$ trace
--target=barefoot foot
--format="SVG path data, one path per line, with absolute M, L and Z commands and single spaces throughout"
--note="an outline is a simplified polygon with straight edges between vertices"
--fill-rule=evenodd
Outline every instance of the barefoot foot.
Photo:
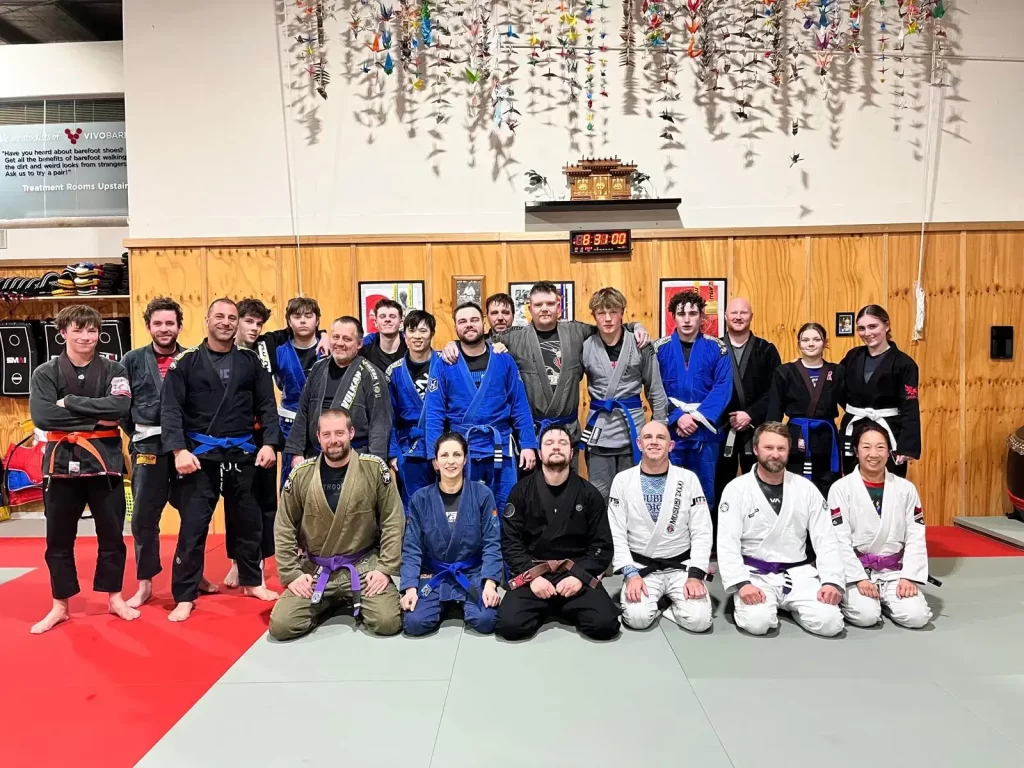
M 131 621 L 140 617 L 141 615 L 140 611 L 126 603 L 120 593 L 112 593 L 109 598 L 108 609 L 109 613 L 127 621 Z
M 173 622 L 182 622 L 189 618 L 194 606 L 193 602 L 182 602 L 177 604 L 168 617 L 169 620 Z
M 239 585 L 239 577 L 237 565 L 234 560 L 232 563 L 228 573 L 223 580 L 224 586 L 231 589 L 237 588 Z
M 214 594 L 219 592 L 219 588 L 214 584 L 204 577 L 202 577 L 198 589 L 201 594 Z
M 278 599 L 279 595 L 278 593 L 268 589 L 264 586 L 257 587 L 243 587 L 243 596 L 251 596 L 264 601 L 274 601 Z
M 70 618 L 67 601 L 62 601 L 54 600 L 53 606 L 48 614 L 40 621 L 31 627 L 30 633 L 35 634 L 41 634 L 49 630 Z
M 125 603 L 131 608 L 139 608 L 151 598 L 152 594 L 152 580 L 140 580 L 137 592 Z

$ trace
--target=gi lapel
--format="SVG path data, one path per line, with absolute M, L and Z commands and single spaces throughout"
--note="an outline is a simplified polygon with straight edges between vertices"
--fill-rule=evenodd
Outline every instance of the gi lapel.
M 863 509 L 871 513 L 867 515 L 858 515 L 857 524 L 873 528 L 874 534 L 871 541 L 863 551 L 867 553 L 879 554 L 887 542 L 895 511 L 894 507 L 895 497 L 895 483 L 890 481 L 893 476 L 889 472 L 885 473 L 885 486 L 883 490 L 882 515 L 878 515 L 858 468 L 857 475 L 861 482 L 855 483 L 859 503 L 855 505 L 855 509 Z
M 827 368 L 827 364 L 823 364 L 820 370 L 818 382 L 816 387 L 810 377 L 807 369 L 800 360 L 795 363 L 809 394 L 809 403 L 806 415 L 807 418 L 816 418 L 816 410 L 826 383 L 827 378 L 832 372 Z
M 470 391 L 475 393 L 468 406 L 463 418 L 463 426 L 469 426 L 478 425 L 477 413 L 481 405 L 487 400 L 487 389 L 493 377 L 490 375 L 495 364 L 495 353 L 490 349 L 487 367 L 483 375 L 479 388 L 477 388 L 463 355 L 460 356 L 456 366 L 458 373 L 463 379 L 464 386 Z
M 333 510 L 329 509 L 323 489 L 320 471 L 324 460 L 322 456 L 318 459 L 316 475 L 311 483 L 317 487 L 311 488 L 307 497 L 315 501 L 315 508 L 332 516 L 321 555 L 347 554 L 339 550 L 341 539 L 350 520 L 349 511 L 359 499 L 354 497 L 362 484 L 359 469 L 359 455 L 355 450 L 351 450 L 347 471 L 342 486 L 337 507 Z
M 151 343 L 146 347 L 144 356 L 145 362 L 146 373 L 155 386 L 155 390 L 158 395 L 162 390 L 162 381 L 156 359 L 155 349 Z M 180 351 L 176 348 L 175 352 Z
M 284 344 L 285 354 L 293 359 L 289 362 L 293 365 L 293 373 L 300 388 L 304 386 L 307 380 L 307 376 L 301 365 L 299 358 L 293 344 L 293 340 L 291 338 Z
M 747 343 L 748 347 L 744 355 L 741 363 L 737 363 L 736 352 L 727 334 L 723 339 L 730 356 L 734 390 L 740 405 L 741 410 L 747 410 L 746 398 L 743 384 L 743 380 L 750 358 L 754 354 L 753 343 L 755 337 L 752 334 L 748 339 Z
M 207 374 L 222 388 L 222 395 L 206 430 L 206 434 L 215 435 L 213 430 L 219 415 L 225 403 L 229 401 L 237 387 L 237 373 L 235 369 L 236 355 L 240 353 L 234 345 L 228 354 L 230 373 L 227 385 L 222 381 L 216 367 L 212 362 L 207 340 L 200 345 L 200 355 L 207 369 Z
M 363 368 L 365 358 L 357 357 L 347 368 L 332 399 L 331 408 L 338 407 L 350 409 L 358 393 L 364 373 Z M 327 372 L 327 380 L 329 380 L 329 372 Z
M 793 489 L 787 472 L 783 486 L 783 502 L 780 512 L 776 513 L 764 494 L 757 479 L 756 468 L 742 477 L 749 477 L 748 483 L 750 484 L 754 501 L 758 506 L 763 511 L 774 517 L 775 521 L 772 527 L 762 540 L 759 546 L 759 558 L 772 562 L 778 559 L 772 554 L 778 550 L 789 518 L 789 513 L 793 503 L 792 499 Z
M 599 354 L 603 363 L 611 370 L 607 386 L 603 399 L 617 399 L 618 391 L 624 369 L 634 361 L 634 355 L 636 351 L 636 342 L 632 334 L 627 332 L 623 328 L 623 343 L 617 363 L 613 368 L 604 343 L 598 334 L 592 337 L 599 346 Z
M 469 487 L 471 480 L 463 483 L 456 520 L 453 526 L 448 525 L 447 518 L 442 511 L 442 516 L 444 520 L 444 528 L 446 545 L 445 554 L 445 562 L 452 563 L 459 561 L 459 550 L 466 535 L 466 529 L 472 523 L 473 511 L 469 507 L 473 502 Z
M 96 356 L 86 368 L 83 378 L 79 379 L 74 367 L 65 351 L 58 358 L 58 370 L 64 379 L 65 389 L 71 394 L 95 398 L 102 396 L 102 365 Z
M 534 412 L 542 412 L 546 414 L 554 397 L 554 393 L 546 374 L 546 367 L 538 336 L 535 328 L 531 322 L 522 332 L 525 336 L 526 351 L 533 367 L 538 373 L 538 383 L 540 384 L 538 394 L 540 401 L 534 405 Z M 560 345 L 562 342 L 562 334 L 560 328 L 559 335 Z
M 681 498 L 683 487 L 681 473 L 675 472 L 670 465 L 657 522 L 646 546 L 641 554 L 652 558 L 666 532 L 666 528 L 672 524 L 672 509 L 675 513 L 677 523 L 679 511 L 681 507 Z

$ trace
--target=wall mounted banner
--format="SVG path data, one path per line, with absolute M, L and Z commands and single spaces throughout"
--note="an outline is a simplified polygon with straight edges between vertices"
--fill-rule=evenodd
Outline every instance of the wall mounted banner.
M 0 219 L 106 216 L 126 216 L 128 212 L 128 192 L 125 122 L 85 122 L 74 124 L 37 124 L 0 126 L 0 160 L 3 166 L 0 181 Z

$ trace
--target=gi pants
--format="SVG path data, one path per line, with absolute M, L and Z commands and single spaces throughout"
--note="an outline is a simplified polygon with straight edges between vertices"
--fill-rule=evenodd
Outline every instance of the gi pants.
M 425 597 L 420 594 L 414 611 L 403 613 L 403 627 L 406 634 L 413 636 L 425 635 L 437 630 L 443 618 L 442 614 L 445 605 L 453 605 L 461 601 L 463 608 L 464 623 L 478 633 L 486 635 L 494 632 L 497 616 L 497 609 L 484 606 L 481 601 L 477 601 L 470 598 L 463 601 L 452 600 L 442 601 L 440 597 L 440 590 L 434 590 Z
M 506 592 L 498 608 L 495 634 L 507 640 L 521 640 L 533 636 L 547 619 L 554 617 L 562 618 L 577 628 L 582 635 L 595 640 L 610 640 L 620 632 L 619 613 L 611 598 L 602 585 L 592 588 L 585 585 L 572 598 L 564 598 L 558 595 L 546 600 L 535 596 L 528 583 L 518 588 Z
M 734 595 L 734 617 L 738 627 L 753 635 L 764 635 L 770 630 L 778 627 L 778 609 L 789 611 L 796 623 L 809 632 L 820 636 L 833 637 L 843 630 L 843 617 L 839 607 L 820 602 L 816 596 L 822 585 L 813 566 L 802 566 L 791 571 L 792 589 L 788 594 L 783 594 L 785 574 L 760 575 L 751 573 L 750 583 L 763 591 L 766 599 L 764 603 L 747 605 L 740 599 L 738 594 Z
M 269 628 L 270 635 L 277 640 L 288 640 L 300 637 L 312 631 L 319 622 L 327 618 L 339 608 L 351 605 L 352 595 L 350 574 L 347 568 L 342 568 L 330 577 L 320 602 L 314 605 L 310 599 L 298 597 L 287 588 L 274 604 L 271 614 Z M 362 584 L 360 615 L 367 630 L 376 635 L 388 636 L 398 634 L 403 627 L 398 590 L 390 579 L 384 592 L 368 599 L 365 595 L 365 574 L 378 566 L 377 555 L 369 555 L 356 565 Z
M 864 596 L 854 583 L 848 586 L 840 607 L 845 618 L 853 625 L 863 627 L 871 627 L 881 622 L 883 610 L 896 623 L 907 628 L 918 629 L 928 624 L 933 616 L 920 585 L 916 596 L 908 598 L 900 598 L 897 594 L 898 579 L 881 580 L 879 573 L 872 573 L 868 578 L 879 588 L 880 600 Z
M 44 485 L 44 509 L 46 521 L 46 543 L 45 560 L 49 569 L 52 595 L 56 600 L 66 600 L 80 592 L 75 562 L 74 549 L 79 521 L 87 503 L 95 523 L 98 549 L 93 588 L 96 592 L 117 593 L 121 591 L 126 560 L 126 548 L 123 533 L 126 505 L 122 478 L 118 476 L 95 476 L 78 478 L 47 478 Z
M 514 457 L 504 456 L 500 468 L 496 468 L 494 458 L 471 458 L 470 463 L 470 481 L 481 481 L 490 488 L 495 499 L 496 509 L 503 510 L 511 490 L 517 481 L 517 461 Z
M 611 484 L 616 474 L 631 468 L 636 465 L 634 464 L 632 448 L 628 446 L 615 453 L 610 449 L 601 450 L 597 449 L 587 449 L 586 454 L 586 462 L 589 480 L 600 492 L 606 503 L 609 496 Z
M 134 507 L 131 525 L 134 543 L 138 580 L 151 580 L 161 572 L 159 535 L 162 513 L 170 498 L 172 480 L 176 475 L 173 452 L 161 454 L 132 453 L 133 464 L 132 487 Z
M 670 462 L 675 465 L 683 467 L 692 471 L 697 475 L 706 499 L 709 509 L 715 509 L 715 481 L 717 460 L 720 446 L 716 443 L 703 441 L 687 444 L 686 447 L 678 447 L 670 453 Z
M 240 585 L 254 587 L 262 585 L 262 573 L 260 567 L 260 544 L 262 532 L 261 510 L 252 493 L 255 466 L 251 459 L 243 462 L 220 462 L 199 459 L 200 469 L 175 481 L 180 491 L 180 511 L 181 522 L 172 573 L 172 595 L 176 602 L 194 602 L 197 598 L 205 560 L 205 545 L 215 506 L 220 497 L 224 497 L 228 537 L 228 548 L 238 567 Z
M 811 461 L 811 481 L 823 496 L 827 500 L 829 491 L 833 483 L 842 476 L 831 471 L 831 455 L 820 456 L 812 454 Z M 791 449 L 787 471 L 803 476 L 804 470 L 805 455 L 801 450 L 795 457 Z
M 738 476 L 737 469 L 741 475 L 749 472 L 756 463 L 756 457 L 752 454 L 743 453 L 743 447 L 750 432 L 745 431 L 737 436 L 737 441 L 733 448 L 733 455 L 728 457 L 724 455 L 724 443 L 719 448 L 719 455 L 716 462 L 714 488 L 714 499 L 720 499 L 726 485 Z M 718 513 L 717 504 L 713 504 L 710 497 L 708 502 L 713 528 L 713 534 L 717 536 L 717 517 Z
M 665 616 L 686 630 L 693 632 L 703 632 L 710 628 L 712 623 L 712 605 L 708 593 L 699 599 L 688 599 L 685 594 L 685 584 L 688 578 L 688 572 L 680 570 L 655 572 L 643 577 L 649 595 L 641 594 L 639 602 L 633 603 L 627 601 L 625 583 L 623 586 L 620 598 L 624 624 L 634 629 L 645 629 L 651 626 L 657 618 L 662 613 L 658 606 L 659 600 L 664 596 L 671 598 L 671 604 L 664 612 Z
M 264 560 L 275 555 L 274 527 L 276 518 L 278 499 L 277 466 L 266 468 L 254 467 L 252 495 L 261 512 L 260 559 Z M 235 530 L 235 516 L 227 514 L 225 509 L 226 548 L 229 559 L 236 560 L 234 552 Z
M 436 474 L 431 460 L 425 458 L 409 457 L 399 457 L 398 461 L 399 475 L 399 489 L 403 505 L 408 512 L 409 500 L 418 490 L 431 485 L 436 481 Z

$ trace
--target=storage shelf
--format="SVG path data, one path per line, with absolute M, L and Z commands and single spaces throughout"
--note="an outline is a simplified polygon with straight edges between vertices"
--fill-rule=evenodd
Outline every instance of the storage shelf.
M 127 295 L 99 295 L 67 296 L 60 296 L 8 297 L 0 296 L 0 304 L 14 304 L 26 302 L 49 302 L 54 301 L 58 302 L 81 301 L 127 301 L 131 297 Z
M 561 212 L 596 210 L 655 210 L 676 209 L 681 203 L 681 198 L 657 198 L 651 199 L 637 198 L 625 200 L 580 200 L 548 201 L 525 204 L 526 213 Z

